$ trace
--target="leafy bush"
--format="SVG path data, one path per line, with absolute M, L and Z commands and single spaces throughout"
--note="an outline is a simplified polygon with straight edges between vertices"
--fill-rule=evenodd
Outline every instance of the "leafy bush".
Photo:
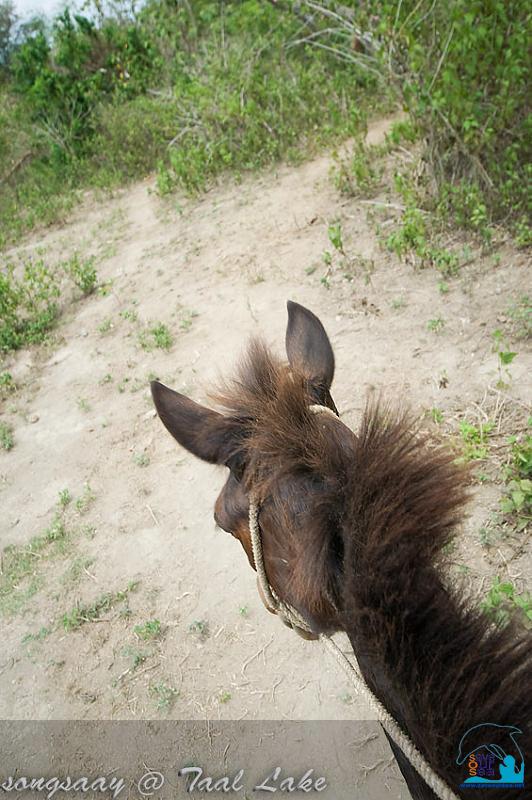
M 93 13 L 61 12 L 50 27 L 38 21 L 19 34 L 20 43 L 9 42 L 8 81 L 0 86 L 0 159 L 8 168 L 0 178 L 0 245 L 39 222 L 55 220 L 69 209 L 83 186 L 105 187 L 141 176 L 158 167 L 158 188 L 163 194 L 179 186 L 191 192 L 203 190 L 225 169 L 240 173 L 284 158 L 297 160 L 323 144 L 360 133 L 364 108 L 375 98 L 388 103 L 391 85 L 411 115 L 411 121 L 398 123 L 388 138 L 389 148 L 421 137 L 438 191 L 435 200 L 439 212 L 476 231 L 489 245 L 494 219 L 510 223 L 519 245 L 530 244 L 531 123 L 528 101 L 528 44 L 532 31 L 532 16 L 523 0 L 450 0 L 449 4 L 422 0 L 369 0 L 364 4 L 327 2 L 269 3 L 256 0 L 161 3 L 149 0 L 136 12 L 119 1 L 107 16 L 95 1 Z M 345 192 L 374 191 L 380 176 L 360 149 L 349 166 L 342 165 L 337 179 Z M 405 239 L 416 237 L 422 222 L 414 214 Z M 438 262 L 438 254 L 424 253 L 421 260 Z
M 35 119 L 43 124 L 50 132 L 58 150 L 68 153 L 80 150 L 93 130 L 92 108 L 102 95 L 120 92 L 130 95 L 144 91 L 152 68 L 153 53 L 149 41 L 140 36 L 139 31 L 133 23 L 120 25 L 115 19 L 104 20 L 99 28 L 93 20 L 78 14 L 72 15 L 68 8 L 54 19 L 51 38 L 42 31 L 28 38 L 14 54 L 11 65 L 13 89 L 25 97 Z
M 97 273 L 94 264 L 94 257 L 82 260 L 76 252 L 65 265 L 64 268 L 66 273 L 81 291 L 83 295 L 89 295 L 95 290 L 97 283 Z
M 94 174 L 93 182 L 105 185 L 118 183 L 145 175 L 156 167 L 158 161 L 165 159 L 168 151 L 168 144 L 176 134 L 176 116 L 179 103 L 173 98 L 163 99 L 159 97 L 141 95 L 125 102 L 113 103 L 100 103 L 95 112 L 97 116 L 97 129 L 92 146 L 97 159 L 98 171 Z
M 414 121 L 414 129 L 426 141 L 425 155 L 438 185 L 440 208 L 486 236 L 491 218 L 510 222 L 520 245 L 531 242 L 530 209 L 532 118 L 529 101 L 530 68 L 529 45 L 532 34 L 532 18 L 529 7 L 521 0 L 452 0 L 442 3 L 425 0 L 404 0 L 400 3 L 389 0 L 374 0 L 356 7 L 344 3 L 316 2 L 300 3 L 301 11 L 308 10 L 303 27 L 309 36 L 299 36 L 321 47 L 325 41 L 346 63 L 355 61 L 369 70 L 378 68 L 392 82 Z
M 61 291 L 55 279 L 42 260 L 26 262 L 21 279 L 17 278 L 13 264 L 7 264 L 5 272 L 0 272 L 0 350 L 9 350 L 42 340 L 44 334 L 52 325 L 58 313 L 57 299 Z
M 477 426 L 464 420 L 460 421 L 460 432 L 463 444 L 463 460 L 467 461 L 474 460 L 481 460 L 486 458 L 488 454 L 488 441 L 489 435 L 494 427 L 494 423 L 489 421 Z
M 159 165 L 159 190 L 164 193 L 179 185 L 192 192 L 204 189 L 218 173 L 229 168 L 238 171 L 253 169 L 283 158 L 295 161 L 321 144 L 356 133 L 359 126 L 359 114 L 349 109 L 358 103 L 364 87 L 371 83 L 367 76 L 353 68 L 347 70 L 317 51 L 283 51 L 284 40 L 294 31 L 293 24 L 264 3 L 248 1 L 241 4 L 228 4 L 223 21 L 217 13 L 211 16 L 201 57 L 191 59 L 175 78 L 174 91 L 178 104 L 176 133 L 168 149 L 168 155 Z M 221 24 L 226 38 L 224 52 L 220 53 Z
M 511 440 L 511 459 L 505 470 L 506 491 L 501 500 L 501 509 L 502 513 L 514 519 L 517 530 L 524 530 L 529 526 L 532 519 L 532 434 L 527 434 L 520 438 L 514 436 Z M 528 426 L 532 424 L 531 419 Z
M 428 140 L 428 153 L 433 171 L 442 192 L 441 197 L 450 212 L 459 216 L 462 223 L 474 229 L 484 230 L 490 214 L 500 220 L 512 215 L 514 228 L 520 226 L 521 243 L 525 243 L 530 210 L 530 190 L 532 171 L 530 156 L 532 121 L 529 108 L 529 45 L 532 29 L 530 10 L 521 0 L 456 0 L 443 4 L 432 4 L 425 0 L 421 3 L 403 2 L 397 15 L 397 4 L 383 3 L 380 31 L 394 44 L 397 69 L 406 71 L 407 79 L 401 76 L 405 99 L 420 131 Z
M 512 582 L 502 582 L 498 576 L 494 580 L 486 599 L 481 604 L 482 610 L 487 614 L 499 625 L 503 627 L 509 622 L 511 616 L 514 615 L 517 609 L 521 609 L 527 621 L 532 621 L 532 597 L 529 592 L 519 594 Z
M 48 222 L 65 214 L 85 186 L 109 187 L 158 169 L 158 186 L 162 193 L 181 187 L 190 192 L 202 190 L 222 171 L 230 169 L 238 174 L 285 158 L 297 160 L 324 144 L 354 134 L 359 126 L 361 100 L 368 104 L 376 79 L 354 65 L 344 66 L 325 51 L 284 47 L 286 41 L 298 33 L 299 22 L 267 3 L 251 0 L 221 4 L 212 0 L 171 4 L 150 0 L 136 12 L 114 3 L 114 16 L 105 16 L 99 4 L 94 14 L 65 11 L 56 17 L 50 29 L 39 25 L 15 48 L 10 61 L 10 81 L 0 91 L 0 154 L 8 172 L 0 175 L 0 246 L 41 221 Z
M 29 260 L 20 267 L 8 262 L 0 273 L 0 352 L 12 350 L 31 344 L 41 342 L 47 333 L 53 326 L 59 314 L 59 306 L 58 301 L 61 294 L 61 274 L 63 270 L 86 295 L 95 288 L 97 278 L 92 257 L 82 262 L 76 254 L 70 261 L 51 270 L 42 259 Z

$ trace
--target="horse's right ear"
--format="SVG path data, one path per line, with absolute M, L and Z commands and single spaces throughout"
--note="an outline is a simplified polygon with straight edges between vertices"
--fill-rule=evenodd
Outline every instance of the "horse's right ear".
M 164 425 L 174 438 L 192 454 L 210 463 L 225 464 L 234 454 L 237 448 L 238 437 L 235 422 L 214 411 L 204 407 L 157 381 L 151 381 L 152 397 L 159 416 Z
M 287 304 L 288 314 L 288 323 L 286 333 L 286 349 L 289 362 L 292 369 L 308 380 L 310 384 L 329 390 L 334 376 L 335 363 L 333 351 L 328 337 L 320 320 L 310 311 L 297 303 L 289 300 Z

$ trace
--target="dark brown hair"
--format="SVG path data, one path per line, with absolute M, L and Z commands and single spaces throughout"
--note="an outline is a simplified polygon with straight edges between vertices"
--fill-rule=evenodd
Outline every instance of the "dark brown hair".
M 409 412 L 378 400 L 369 400 L 355 433 L 331 415 L 313 413 L 309 406 L 316 402 L 335 409 L 329 390 L 334 370 L 332 351 L 319 320 L 304 308 L 288 309 L 299 316 L 293 326 L 298 336 L 287 343 L 290 366 L 280 361 L 259 340 L 252 343 L 235 379 L 221 388 L 215 397 L 223 412 L 206 411 L 202 425 L 197 405 L 163 387 L 153 393 L 163 421 L 180 442 L 202 457 L 228 465 L 231 473 L 215 507 L 222 526 L 240 538 L 253 565 L 247 521 L 249 491 L 256 493 L 261 507 L 260 524 L 268 579 L 279 596 L 296 607 L 317 632 L 346 631 L 366 682 L 435 769 L 459 795 L 465 769 L 456 762 L 461 737 L 477 724 L 516 725 L 522 732 L 519 743 L 525 753 L 530 751 L 532 701 L 530 636 L 513 619 L 505 628 L 497 627 L 479 608 L 464 588 L 450 579 L 444 552 L 463 516 L 469 477 L 450 452 L 418 428 Z M 415 800 L 433 799 L 434 795 L 396 747 L 391 744 Z M 493 744 L 508 748 L 507 734 L 502 727 L 493 733 Z M 515 789 L 499 788 L 497 798 L 515 798 Z M 185 431 L 178 425 L 181 403 L 187 411 Z M 492 790 L 475 789 L 475 798 L 494 798 Z M 169 424 L 169 409 L 175 409 L 175 420 Z M 532 797 L 527 788 L 518 796 Z

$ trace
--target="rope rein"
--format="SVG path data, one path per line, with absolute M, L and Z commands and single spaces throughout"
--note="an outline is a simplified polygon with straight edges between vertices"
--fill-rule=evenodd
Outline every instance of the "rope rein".
M 346 656 L 332 637 L 321 633 L 319 638 L 335 659 L 357 692 L 365 693 L 379 720 L 391 738 L 400 748 L 411 764 L 440 800 L 460 800 L 443 779 L 436 773 L 422 754 L 416 747 L 408 735 L 403 732 L 395 720 L 371 690 L 362 676 L 357 662 L 355 666 Z M 302 629 L 307 632 L 313 632 L 308 624 L 295 608 L 291 607 L 279 598 L 271 587 L 265 570 L 260 529 L 258 520 L 259 510 L 259 503 L 254 493 L 250 493 L 249 516 L 249 526 L 253 553 L 257 574 L 261 589 L 267 602 L 289 627 Z M 337 415 L 328 407 L 319 405 L 310 405 L 309 410 L 313 413 L 327 413 L 338 419 Z

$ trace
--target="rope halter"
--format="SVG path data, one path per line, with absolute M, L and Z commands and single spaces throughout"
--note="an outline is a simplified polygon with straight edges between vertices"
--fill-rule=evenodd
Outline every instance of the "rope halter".
M 264 599 L 268 605 L 282 620 L 287 626 L 305 635 L 314 633 L 305 618 L 294 608 L 279 598 L 269 583 L 265 568 L 262 549 L 262 543 L 258 518 L 260 508 L 256 495 L 251 491 L 249 499 L 249 527 L 253 554 L 259 585 Z M 320 413 L 325 412 L 338 419 L 337 415 L 329 407 L 320 405 L 310 405 L 309 410 L 313 413 Z

